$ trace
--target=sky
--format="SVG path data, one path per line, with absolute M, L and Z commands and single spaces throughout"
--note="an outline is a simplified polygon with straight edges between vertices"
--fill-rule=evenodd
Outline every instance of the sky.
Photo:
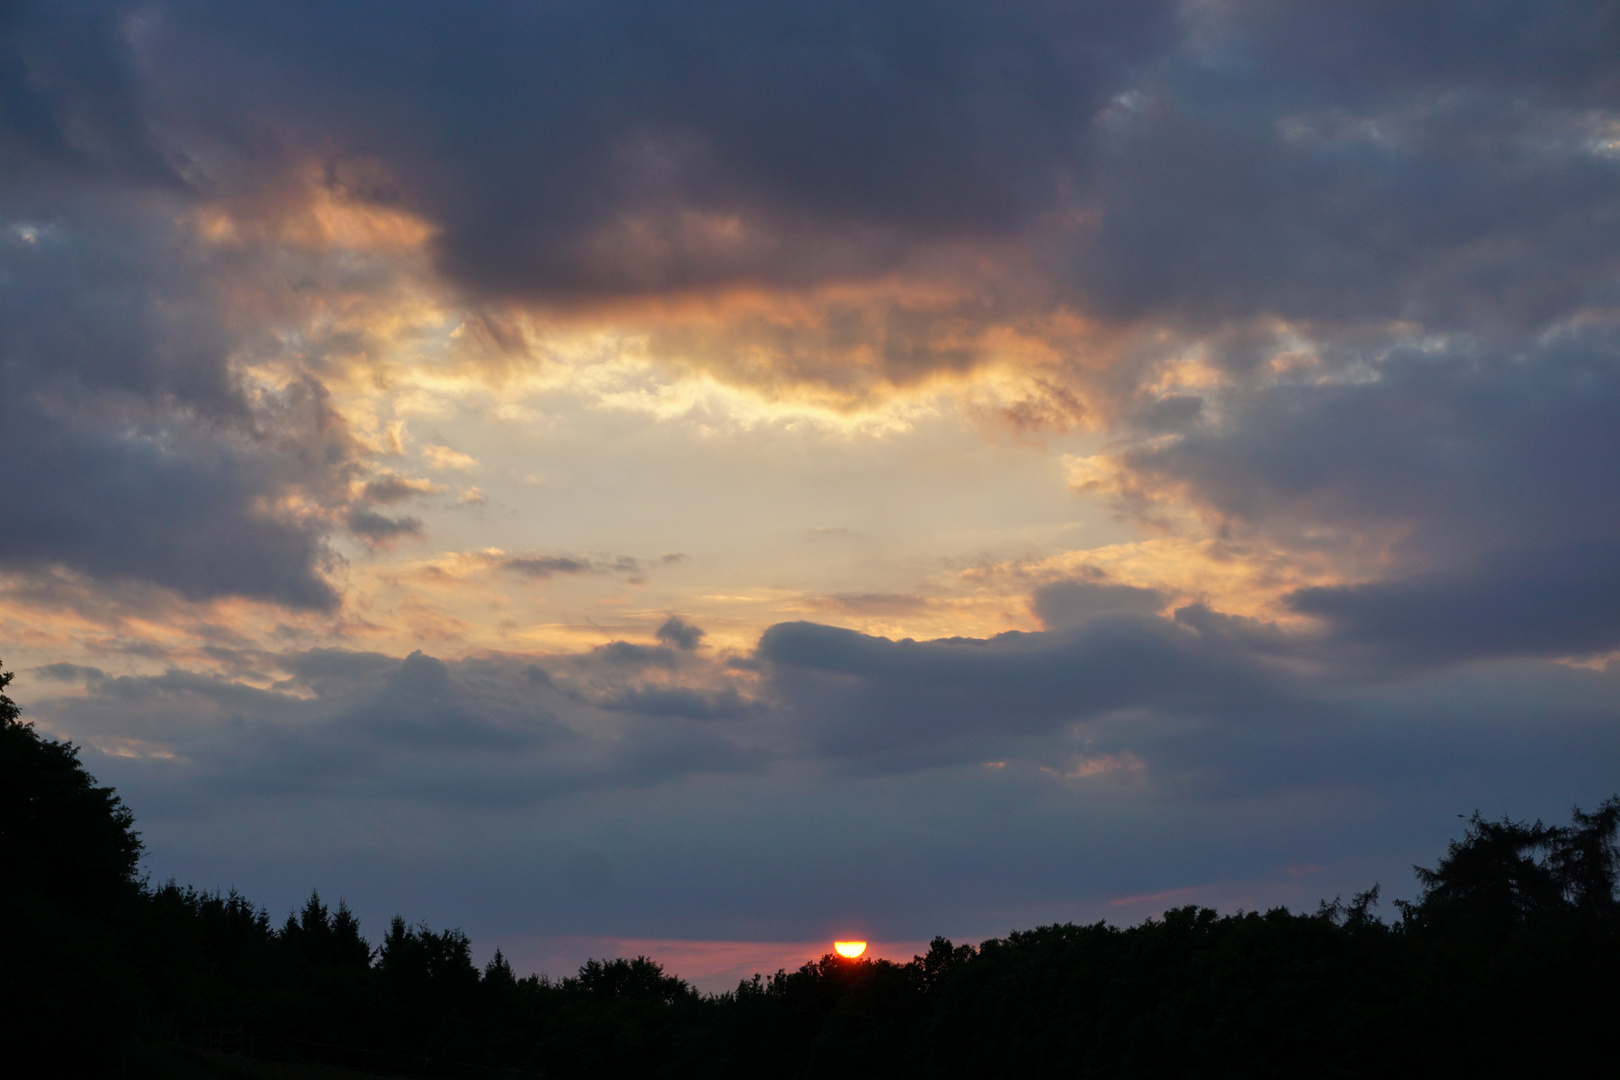
M 967 942 L 1056 921 L 1133 923 L 1180 904 L 1305 910 L 1380 883 L 1388 909 L 1473 812 L 1555 820 L 1620 790 L 1620 5 L 1575 0 L 785 3 L 13 2 L 0 5 L 0 650 L 27 720 L 63 739 L 135 810 L 152 879 L 240 889 L 279 918 L 313 888 L 350 903 L 373 939 L 394 913 L 469 932 L 481 957 L 500 946 L 520 969 L 565 974 L 586 957 L 645 951 L 709 990 L 864 937 L 902 960 L 937 933 Z

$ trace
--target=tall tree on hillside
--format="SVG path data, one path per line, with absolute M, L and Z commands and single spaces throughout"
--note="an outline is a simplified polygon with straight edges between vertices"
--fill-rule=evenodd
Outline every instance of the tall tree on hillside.
M 1571 824 L 1552 853 L 1553 869 L 1564 889 L 1567 902 L 1582 915 L 1613 920 L 1620 910 L 1616 895 L 1620 882 L 1620 845 L 1615 841 L 1620 826 L 1620 796 L 1610 796 L 1591 814 L 1574 807 Z
M 1404 915 L 1413 927 L 1493 934 L 1573 919 L 1612 919 L 1617 913 L 1616 889 L 1620 887 L 1620 850 L 1615 842 L 1620 823 L 1620 797 L 1611 797 L 1590 814 L 1575 806 L 1570 826 L 1545 825 L 1541 821 L 1487 820 L 1476 811 L 1463 838 L 1449 844 L 1446 853 L 1434 868 L 1414 867 L 1423 890 L 1417 902 L 1400 904 Z
M 75 908 L 103 906 L 119 894 L 133 888 L 142 847 L 132 814 L 111 787 L 99 786 L 80 761 L 74 744 L 45 738 L 20 719 L 20 709 L 3 692 L 13 679 L 12 673 L 0 671 L 0 880 L 9 894 L 30 894 Z
M 371 965 L 372 949 L 360 934 L 359 922 L 341 898 L 335 911 L 329 910 L 315 889 L 299 914 L 289 916 L 280 934 L 282 945 L 303 964 L 309 967 L 344 967 L 366 969 Z
M 142 891 L 135 874 L 142 847 L 132 814 L 111 788 L 98 785 L 79 760 L 76 746 L 40 736 L 4 691 L 14 676 L 0 671 L 0 973 L 0 1040 L 17 1059 L 27 1058 L 27 1047 L 50 1047 L 61 1073 L 71 1073 L 105 1066 L 132 1029 L 139 995 L 130 960 L 130 925 Z

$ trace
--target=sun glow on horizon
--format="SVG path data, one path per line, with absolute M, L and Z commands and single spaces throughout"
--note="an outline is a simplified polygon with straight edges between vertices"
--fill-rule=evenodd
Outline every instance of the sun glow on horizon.
M 835 941 L 834 948 L 838 955 L 851 959 L 860 957 L 867 949 L 867 941 Z

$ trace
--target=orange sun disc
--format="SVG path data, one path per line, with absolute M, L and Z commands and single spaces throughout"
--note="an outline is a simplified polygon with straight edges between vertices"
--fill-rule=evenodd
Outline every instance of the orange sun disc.
M 847 958 L 856 958 L 861 956 L 867 948 L 867 941 L 835 941 L 834 946 L 835 951 L 841 956 Z

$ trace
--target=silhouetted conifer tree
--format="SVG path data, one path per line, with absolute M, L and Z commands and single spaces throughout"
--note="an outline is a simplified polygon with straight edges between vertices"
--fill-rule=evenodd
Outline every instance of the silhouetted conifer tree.
M 132 889 L 142 848 L 132 813 L 109 787 L 98 786 L 79 760 L 74 744 L 44 738 L 20 718 L 18 706 L 2 692 L 14 679 L 10 672 L 0 672 L 0 876 L 7 892 L 25 892 L 77 908 L 101 906 Z
M 1608 920 L 1615 911 L 1620 852 L 1616 845 L 1616 830 L 1620 823 L 1620 798 L 1609 798 L 1590 814 L 1575 806 L 1569 827 L 1510 820 L 1491 821 L 1474 812 L 1463 838 L 1452 842 L 1435 868 L 1413 867 L 1423 889 L 1419 900 L 1398 905 L 1410 923 L 1421 929 L 1496 935 L 1561 921 L 1575 915 Z
M 62 1044 L 68 1061 L 83 1064 L 106 1057 L 134 1028 L 138 981 L 130 971 L 126 945 L 132 935 L 131 916 L 138 889 L 135 873 L 142 847 L 131 813 L 110 787 L 99 786 L 79 760 L 75 745 L 43 737 L 21 718 L 18 706 L 4 692 L 14 678 L 10 672 L 0 672 L 0 972 L 0 1036 L 9 1046 Z
M 296 915 L 289 915 L 279 935 L 283 948 L 294 961 L 308 968 L 370 968 L 372 949 L 359 932 L 359 923 L 341 897 L 335 911 L 330 911 L 320 898 L 318 890 L 313 890 L 309 899 Z

